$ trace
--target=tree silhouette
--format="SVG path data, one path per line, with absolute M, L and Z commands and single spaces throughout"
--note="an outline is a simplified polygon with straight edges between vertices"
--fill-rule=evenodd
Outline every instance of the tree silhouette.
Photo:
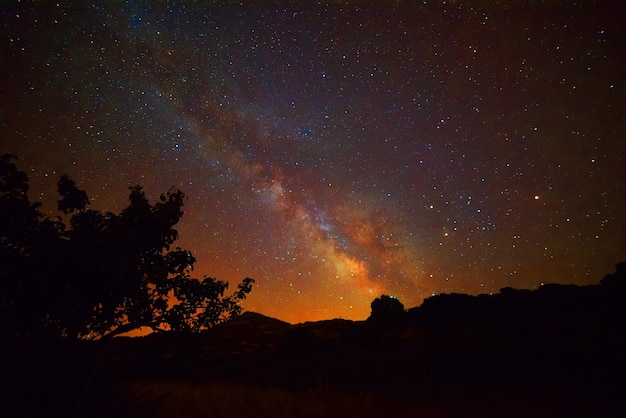
M 253 279 L 245 278 L 231 295 L 225 295 L 229 283 L 208 277 L 199 280 L 191 277 L 195 259 L 191 253 L 178 247 L 171 248 L 178 236 L 175 226 L 181 218 L 185 197 L 181 190 L 171 190 L 163 194 L 155 204 L 150 204 L 141 186 L 130 187 L 129 204 L 120 214 L 104 213 L 89 208 L 89 198 L 67 175 L 62 176 L 58 183 L 59 195 L 58 208 L 68 219 L 51 220 L 40 213 L 38 204 L 31 204 L 28 199 L 28 177 L 12 163 L 13 156 L 5 155 L 0 161 L 0 277 L 7 291 L 0 301 L 0 317 L 5 333 L 16 334 L 50 333 L 54 335 L 97 338 L 106 335 L 110 336 L 144 326 L 157 330 L 199 331 L 239 315 L 242 309 L 240 303 L 252 289 Z
M 626 262 L 621 262 L 615 265 L 616 271 L 603 277 L 601 280 L 601 284 L 606 287 L 617 290 L 618 289 L 622 291 L 626 289 Z
M 74 180 L 69 179 L 67 175 L 62 175 L 58 183 L 58 193 L 61 195 L 62 199 L 58 201 L 58 209 L 65 214 L 71 213 L 76 210 L 81 211 L 85 209 L 85 207 L 89 205 L 89 200 L 87 195 L 84 191 L 77 189 Z
M 373 300 L 371 304 L 371 311 L 370 320 L 392 320 L 401 318 L 404 313 L 404 306 L 396 297 L 385 295 L 381 295 L 380 297 Z

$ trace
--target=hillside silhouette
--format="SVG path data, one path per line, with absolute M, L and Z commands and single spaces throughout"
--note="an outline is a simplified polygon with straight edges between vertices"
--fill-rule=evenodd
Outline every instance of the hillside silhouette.
M 364 321 L 332 320 L 292 325 L 251 311 L 200 333 L 158 333 L 139 338 L 123 337 L 100 341 L 54 340 L 43 346 L 37 339 L 17 338 L 5 342 L 3 403 L 8 416 L 108 417 L 112 416 L 265 417 L 364 417 L 390 416 L 405 417 L 619 417 L 626 409 L 626 338 L 623 321 L 626 316 L 626 263 L 619 263 L 616 272 L 603 278 L 600 285 L 584 286 L 548 284 L 531 291 L 506 288 L 494 295 L 440 294 L 425 300 L 421 306 L 398 312 L 398 303 L 381 298 L 393 313 L 385 316 L 380 303 L 372 303 L 372 317 Z

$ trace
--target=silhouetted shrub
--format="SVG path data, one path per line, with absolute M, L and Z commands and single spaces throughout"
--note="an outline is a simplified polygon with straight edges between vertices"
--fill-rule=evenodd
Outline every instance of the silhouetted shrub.
M 404 306 L 396 297 L 385 295 L 381 295 L 380 297 L 373 300 L 371 304 L 371 314 L 368 320 L 389 320 L 400 319 L 404 313 Z
M 601 284 L 609 288 L 624 290 L 626 289 L 626 262 L 620 262 L 615 266 L 616 272 L 607 275 L 602 278 Z

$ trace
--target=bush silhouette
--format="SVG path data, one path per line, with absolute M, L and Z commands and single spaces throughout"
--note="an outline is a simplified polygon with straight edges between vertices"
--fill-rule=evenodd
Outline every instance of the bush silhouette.
M 620 262 L 615 266 L 616 272 L 607 275 L 602 278 L 601 283 L 604 286 L 608 288 L 624 290 L 626 289 L 626 262 Z
M 369 320 L 373 321 L 398 319 L 402 317 L 404 313 L 404 305 L 395 297 L 386 295 L 382 295 L 378 298 L 374 299 L 371 303 L 371 313 Z

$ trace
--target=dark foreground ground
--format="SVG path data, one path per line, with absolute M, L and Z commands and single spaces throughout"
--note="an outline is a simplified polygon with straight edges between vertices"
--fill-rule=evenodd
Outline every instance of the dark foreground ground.
M 357 322 L 338 320 L 292 325 L 252 313 L 198 335 L 159 334 L 141 338 L 118 338 L 97 342 L 15 340 L 6 342 L 2 363 L 2 416 L 13 417 L 445 417 L 626 417 L 626 367 L 625 295 L 624 288 L 549 286 L 533 292 L 508 290 L 493 296 L 444 295 L 432 299 L 400 316 Z

